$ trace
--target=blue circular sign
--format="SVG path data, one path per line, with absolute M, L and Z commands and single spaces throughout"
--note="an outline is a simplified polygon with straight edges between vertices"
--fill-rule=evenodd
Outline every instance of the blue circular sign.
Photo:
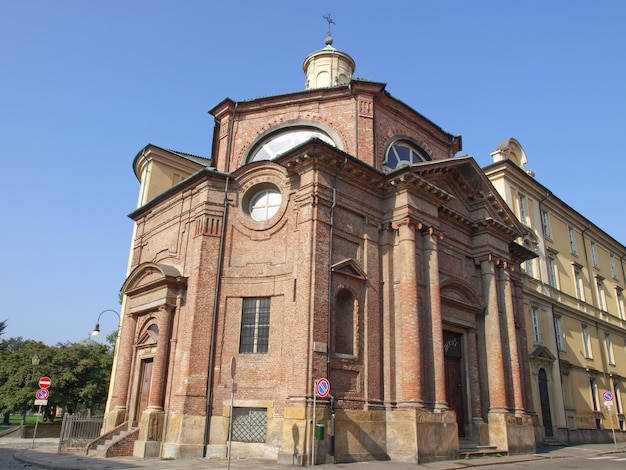
M 614 399 L 614 395 L 613 393 L 609 391 L 605 391 L 603 394 L 603 399 L 606 401 L 611 401 Z
M 322 378 L 317 381 L 316 385 L 317 393 L 319 397 L 325 397 L 329 394 L 330 390 L 330 384 L 327 378 Z
M 37 391 L 36 396 L 37 399 L 42 400 L 47 399 L 49 395 L 48 391 L 45 389 L 41 389 Z

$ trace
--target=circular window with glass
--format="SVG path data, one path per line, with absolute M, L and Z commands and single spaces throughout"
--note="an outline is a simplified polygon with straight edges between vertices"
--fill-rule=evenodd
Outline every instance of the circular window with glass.
M 335 146 L 334 142 L 327 134 L 320 130 L 312 127 L 301 127 L 297 128 L 287 128 L 274 133 L 263 140 L 256 146 L 247 162 L 252 162 L 266 160 L 273 160 L 282 154 L 312 138 L 317 138 L 331 145 Z
M 279 189 L 272 185 L 267 184 L 263 185 L 258 185 L 252 188 L 244 197 L 243 205 L 249 216 L 254 220 L 258 222 L 264 222 L 269 220 L 276 215 L 280 208 L 282 203 L 282 196 Z
M 431 160 L 430 156 L 422 149 L 417 146 L 405 141 L 395 141 L 387 150 L 385 161 L 383 167 L 385 172 L 389 172 L 412 164 Z

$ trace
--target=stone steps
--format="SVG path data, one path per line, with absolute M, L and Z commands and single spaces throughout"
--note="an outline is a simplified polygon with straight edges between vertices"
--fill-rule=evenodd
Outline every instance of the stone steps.
M 484 445 L 480 445 L 476 442 L 468 440 L 459 440 L 459 454 L 461 458 L 465 458 L 467 459 L 484 457 L 489 456 L 499 456 L 506 455 L 506 452 L 498 451 L 496 446 Z

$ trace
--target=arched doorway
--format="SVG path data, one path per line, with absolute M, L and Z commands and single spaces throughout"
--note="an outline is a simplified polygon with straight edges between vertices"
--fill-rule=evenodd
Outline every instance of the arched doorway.
M 548 379 L 545 370 L 541 368 L 538 373 L 538 382 L 542 416 L 544 431 L 546 437 L 554 437 L 551 417 L 551 411 L 549 393 Z

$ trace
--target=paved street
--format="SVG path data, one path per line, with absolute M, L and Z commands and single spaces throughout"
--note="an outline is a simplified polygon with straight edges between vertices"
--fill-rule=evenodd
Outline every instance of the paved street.
M 371 462 L 316 465 L 319 470 L 342 469 L 365 470 L 453 470 L 484 466 L 496 466 L 503 469 L 521 468 L 533 466 L 536 470 L 552 468 L 561 468 L 565 465 L 570 468 L 605 470 L 626 467 L 626 443 L 620 443 L 616 446 L 612 444 L 595 444 L 558 448 L 550 448 L 531 454 L 516 456 L 480 458 L 468 460 L 458 460 L 418 465 L 394 462 Z M 201 469 L 206 470 L 227 469 L 227 462 L 223 460 L 189 459 L 168 460 L 144 459 L 129 457 L 106 459 L 95 458 L 82 455 L 57 453 L 58 439 L 50 438 L 36 439 L 34 449 L 30 439 L 8 438 L 3 436 L 0 440 L 0 468 L 4 470 L 33 469 L 96 470 L 133 469 L 145 468 L 157 470 L 163 469 L 174 470 L 187 469 L 192 470 Z M 278 464 L 274 462 L 248 459 L 236 459 L 231 462 L 232 470 L 286 470 L 292 466 Z

